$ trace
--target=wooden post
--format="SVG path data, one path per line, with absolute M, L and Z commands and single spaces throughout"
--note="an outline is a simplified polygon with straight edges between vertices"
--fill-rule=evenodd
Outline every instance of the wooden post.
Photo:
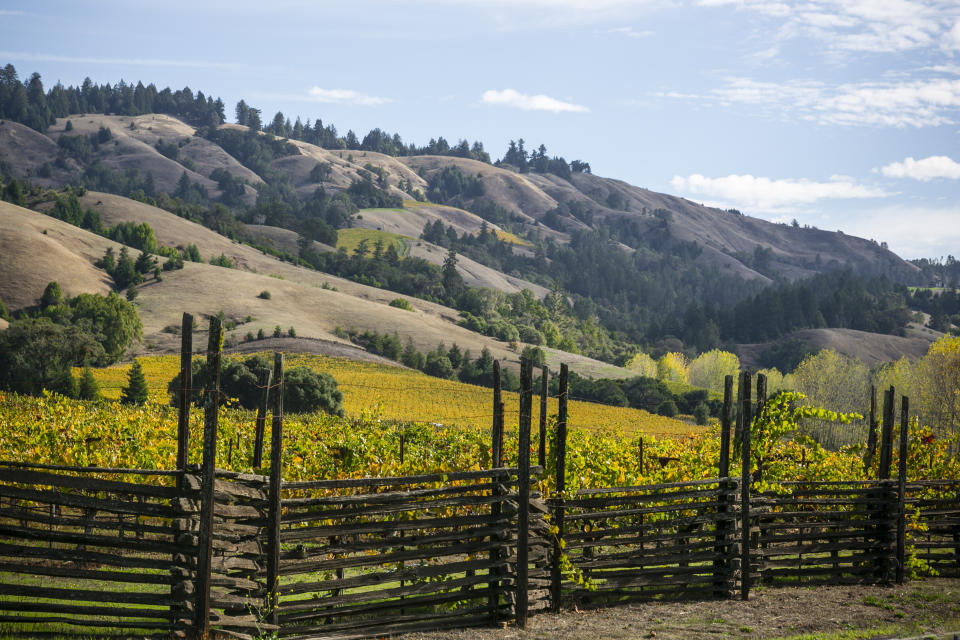
M 879 555 L 876 561 L 876 579 L 880 582 L 888 582 L 890 578 L 890 549 L 894 541 L 890 522 L 892 513 L 896 510 L 892 507 L 888 487 L 884 482 L 881 489 L 884 502 L 876 506 L 875 516 L 877 520 L 876 533 L 878 545 L 877 551 Z M 884 392 L 883 413 L 881 429 L 880 456 L 878 470 L 878 480 L 889 480 L 892 461 L 893 433 L 893 424 L 895 412 L 895 388 L 892 386 Z
M 207 354 L 207 383 L 204 396 L 205 404 L 201 491 L 201 511 L 199 523 L 197 593 L 195 628 L 199 637 L 205 638 L 209 635 L 210 627 L 212 552 L 212 533 L 215 503 L 214 494 L 220 384 L 220 376 L 223 330 L 220 320 L 212 316 L 210 320 Z
M 903 396 L 901 402 L 901 419 L 899 439 L 898 484 L 897 535 L 897 555 L 896 578 L 897 583 L 902 584 L 905 578 L 906 516 L 905 510 L 906 496 L 907 457 L 909 422 L 909 400 L 908 396 Z
M 744 372 L 740 372 L 738 376 L 738 384 L 736 402 L 734 409 L 736 413 L 735 418 L 735 428 L 733 442 L 735 457 L 739 455 L 741 451 L 742 433 L 742 424 L 743 414 L 742 410 L 743 400 L 743 378 Z
M 492 438 L 492 467 L 497 468 L 502 467 L 502 455 L 503 433 L 504 426 L 503 419 L 502 393 L 501 382 L 501 366 L 499 360 L 494 360 L 493 365 L 493 415 Z
M 258 383 L 262 391 L 257 411 L 253 460 L 253 469 L 260 469 L 262 465 L 263 448 L 265 433 L 265 424 L 268 407 L 270 392 L 270 387 L 272 383 L 272 371 L 268 369 L 261 371 L 259 376 Z
M 718 465 L 719 478 L 729 477 L 731 427 L 733 412 L 732 402 L 733 388 L 733 375 L 726 375 L 724 381 L 724 395 L 723 406 L 721 416 L 721 438 L 720 459 Z
M 751 582 L 750 547 L 751 543 L 750 526 L 750 500 L 751 478 L 750 464 L 751 452 L 750 424 L 751 420 L 751 390 L 750 386 L 751 378 L 749 373 L 745 372 L 741 374 L 740 387 L 742 394 L 742 402 L 740 409 L 742 422 L 741 443 L 742 464 L 741 477 L 741 599 L 748 600 Z
M 872 464 L 877 442 L 877 417 L 876 413 L 877 397 L 877 390 L 875 385 L 871 385 L 870 392 L 870 402 L 867 447 L 864 458 L 864 468 L 867 472 Z
M 641 436 L 638 443 L 638 456 L 639 470 L 641 475 L 644 475 L 645 471 L 644 458 L 644 442 Z
M 895 390 L 892 385 L 884 394 L 884 398 L 881 439 L 880 456 L 878 478 L 880 480 L 886 480 L 890 478 L 890 473 L 892 461 L 892 448 L 893 424 L 895 413 Z
M 546 466 L 546 436 L 548 401 L 548 379 L 549 373 L 548 368 L 545 364 L 541 370 L 540 412 L 539 421 L 538 463 L 544 470 Z
M 521 387 L 520 400 L 518 458 L 518 523 L 516 576 L 516 594 L 515 615 L 517 627 L 525 628 L 528 614 L 528 584 L 529 520 L 530 458 L 530 437 L 532 417 L 532 363 L 524 358 L 521 362 Z
M 733 497 L 727 492 L 731 487 L 727 480 L 730 470 L 730 443 L 731 435 L 730 430 L 732 415 L 732 401 L 733 379 L 732 375 L 726 375 L 724 381 L 724 402 L 721 417 L 721 436 L 718 466 L 719 488 L 722 492 L 717 509 L 718 517 L 715 526 L 715 553 L 717 557 L 714 561 L 715 595 L 728 598 L 730 589 L 729 583 L 730 577 L 730 558 L 728 554 L 729 540 L 728 542 L 729 526 L 726 515 L 729 511 L 729 502 Z
M 564 516 L 563 493 L 565 489 L 565 467 L 567 428 L 567 413 L 568 369 L 567 364 L 561 364 L 558 397 L 559 404 L 556 431 L 556 493 L 552 524 L 556 531 L 553 547 L 551 574 L 551 606 L 554 614 L 560 611 L 562 591 L 561 592 L 562 578 L 560 567 L 560 557 L 563 552 L 561 545 L 564 533 Z M 642 443 L 641 445 L 641 460 L 642 458 Z
M 275 353 L 273 377 L 277 386 L 274 396 L 271 434 L 269 502 L 267 537 L 267 574 L 266 578 L 267 610 L 266 622 L 274 625 L 278 624 L 278 584 L 279 574 L 281 499 L 283 439 L 282 427 L 283 420 L 284 362 L 283 353 Z
M 181 383 L 179 399 L 180 403 L 178 419 L 177 458 L 177 469 L 182 471 L 186 469 L 188 462 L 189 434 L 189 426 L 192 396 L 192 352 L 193 316 L 185 312 L 182 317 L 181 340 Z
M 758 373 L 756 377 L 756 389 L 757 393 L 756 404 L 756 412 L 753 414 L 756 418 L 761 416 L 767 400 L 767 380 L 765 375 Z M 758 467 L 756 473 L 756 481 L 762 481 L 763 469 L 763 452 L 758 450 Z M 758 431 L 758 437 L 764 435 Z

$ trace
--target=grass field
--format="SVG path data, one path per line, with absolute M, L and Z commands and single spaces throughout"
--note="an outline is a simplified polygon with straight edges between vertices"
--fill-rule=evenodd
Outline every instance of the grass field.
M 382 241 L 385 249 L 392 244 L 402 258 L 408 253 L 408 243 L 410 239 L 398 234 L 372 229 L 360 228 L 350 228 L 338 230 L 337 249 L 344 248 L 350 255 L 362 241 L 366 240 L 369 251 L 372 253 L 378 240 Z
M 303 365 L 333 375 L 344 395 L 344 408 L 348 416 L 488 428 L 492 420 L 492 391 L 486 388 L 437 378 L 415 371 L 390 366 L 315 355 L 289 355 L 286 360 L 286 367 Z M 593 431 L 606 431 L 627 434 L 639 433 L 681 436 L 704 432 L 705 428 L 639 410 L 578 401 L 569 402 L 570 427 Z M 139 359 L 149 386 L 152 401 L 164 403 L 169 401 L 165 386 L 179 371 L 179 358 L 175 356 L 153 356 Z M 104 396 L 109 399 L 118 399 L 122 388 L 126 385 L 129 365 L 93 370 Z M 507 425 L 517 421 L 519 397 L 516 393 L 504 392 Z M 559 404 L 556 398 L 549 398 L 547 416 L 557 414 Z M 539 398 L 535 398 L 533 419 L 535 426 L 539 420 Z

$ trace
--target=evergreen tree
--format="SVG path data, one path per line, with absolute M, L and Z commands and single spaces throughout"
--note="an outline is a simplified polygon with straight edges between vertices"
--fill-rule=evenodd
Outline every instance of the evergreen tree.
M 42 295 L 40 302 L 41 308 L 45 308 L 58 305 L 63 302 L 63 295 L 62 290 L 58 282 L 52 280 L 46 287 Z
M 122 389 L 120 401 L 123 403 L 128 404 L 144 404 L 148 399 L 149 394 L 147 384 L 139 361 L 135 360 L 128 374 L 128 385 Z
M 78 385 L 77 398 L 83 400 L 99 400 L 101 397 L 99 385 L 93 375 L 90 367 L 86 365 Z

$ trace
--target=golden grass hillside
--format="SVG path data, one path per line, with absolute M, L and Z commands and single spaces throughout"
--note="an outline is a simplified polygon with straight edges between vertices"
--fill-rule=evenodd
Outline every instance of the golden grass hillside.
M 490 428 L 492 421 L 492 389 L 428 376 L 420 372 L 390 366 L 315 355 L 293 355 L 286 357 L 285 364 L 287 368 L 303 365 L 334 376 L 344 397 L 344 408 L 348 416 L 480 428 Z M 571 400 L 569 404 L 570 428 L 628 434 L 639 433 L 676 436 L 705 432 L 705 428 L 639 410 Z M 167 384 L 179 372 L 179 358 L 175 356 L 155 356 L 139 358 L 149 387 L 151 402 L 168 403 Z M 92 370 L 106 399 L 118 399 L 122 388 L 127 384 L 129 365 Z M 503 397 L 507 425 L 515 425 L 518 418 L 519 397 L 517 393 L 505 392 Z M 547 416 L 556 414 L 558 410 L 557 398 L 549 398 Z M 533 423 L 539 424 L 539 396 L 534 400 Z M 75 375 L 79 376 L 83 370 L 75 369 Z

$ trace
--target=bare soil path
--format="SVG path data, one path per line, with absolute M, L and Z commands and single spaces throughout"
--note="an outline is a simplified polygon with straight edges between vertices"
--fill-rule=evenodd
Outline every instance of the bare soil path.
M 686 640 L 732 638 L 750 639 L 853 640 L 926 637 L 951 639 L 960 632 L 960 579 L 936 578 L 888 587 L 868 586 L 802 587 L 756 589 L 749 600 L 720 600 L 697 602 L 659 602 L 629 605 L 599 610 L 565 611 L 558 615 L 543 613 L 531 617 L 524 631 L 511 626 L 501 629 L 487 628 L 403 635 L 403 640 L 628 640 L 654 638 L 658 640 Z

